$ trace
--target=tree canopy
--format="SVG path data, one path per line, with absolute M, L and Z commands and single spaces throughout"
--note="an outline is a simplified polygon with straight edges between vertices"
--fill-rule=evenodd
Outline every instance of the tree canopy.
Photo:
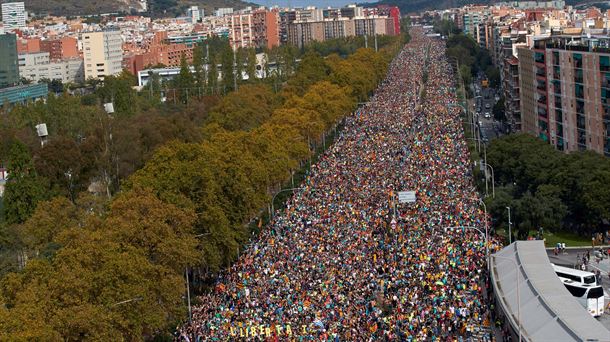
M 541 227 L 550 231 L 568 230 L 583 235 L 604 230 L 610 222 L 610 191 L 606 185 L 610 180 L 610 160 L 593 152 L 577 152 L 566 154 L 555 150 L 551 145 L 524 133 L 506 136 L 492 141 L 487 151 L 487 162 L 494 167 L 496 184 L 496 197 L 490 204 L 492 215 L 498 219 L 497 224 L 504 225 L 507 220 L 506 206 L 513 208 L 514 224 L 521 237 L 525 237 L 530 230 L 536 230 Z
M 7 152 L 0 164 L 7 165 L 9 176 L 3 200 L 4 218 L 0 223 L 0 340 L 145 340 L 161 334 L 184 316 L 184 271 L 188 268 L 204 281 L 231 264 L 254 231 L 248 223 L 262 216 L 272 197 L 289 178 L 309 160 L 325 138 L 381 81 L 392 57 L 400 47 L 399 37 L 383 38 L 380 52 L 359 48 L 357 38 L 315 45 L 303 52 L 288 46 L 276 48 L 268 55 L 279 68 L 263 80 L 218 78 L 215 66 L 207 70 L 197 61 L 194 76 L 184 71 L 173 84 L 157 82 L 137 93 L 132 87 L 134 77 L 125 73 L 95 85 L 95 94 L 83 96 L 50 96 L 47 104 L 38 103 L 15 108 L 0 118 L 0 151 Z M 199 46 L 195 59 L 233 64 L 233 53 L 227 53 L 226 41 L 211 38 L 207 47 Z M 253 75 L 253 51 L 241 51 L 234 55 L 246 75 Z M 196 94 L 177 92 L 163 104 L 161 92 L 178 85 L 180 89 L 201 88 Z M 32 127 L 41 122 L 48 123 L 49 135 L 43 147 Z M 100 107 L 105 101 L 114 101 L 115 115 L 107 115 Z M 325 58 L 321 57 L 340 49 L 341 54 Z M 227 67 L 220 71 L 227 76 Z

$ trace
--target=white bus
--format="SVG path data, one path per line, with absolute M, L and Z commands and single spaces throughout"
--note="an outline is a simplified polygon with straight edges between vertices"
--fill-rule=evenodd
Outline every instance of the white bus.
M 577 284 L 593 286 L 598 284 L 594 273 L 590 272 L 573 269 L 552 264 L 553 267 L 557 275 L 563 282 L 570 281 Z
M 571 284 L 564 282 L 564 285 L 566 288 L 589 313 L 594 317 L 601 316 L 604 312 L 604 294 L 602 286 L 597 285 L 593 286 L 584 285 L 573 283 Z
M 566 288 L 591 315 L 595 317 L 601 316 L 604 312 L 604 295 L 603 288 L 597 284 L 596 276 L 593 273 L 569 268 L 555 265 L 553 263 L 553 267 L 557 275 Z

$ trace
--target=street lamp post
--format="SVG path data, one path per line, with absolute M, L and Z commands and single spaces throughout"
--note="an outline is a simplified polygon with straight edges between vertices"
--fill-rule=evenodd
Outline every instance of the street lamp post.
M 519 267 L 515 260 L 511 259 L 507 257 L 500 256 L 496 254 L 492 254 L 490 257 L 498 258 L 511 261 L 515 266 L 516 270 L 517 284 L 517 302 L 518 306 L 517 317 L 517 326 L 519 337 L 519 342 L 522 342 L 521 327 L 520 329 L 521 323 L 521 318 L 520 314 L 521 308 L 520 301 L 521 303 L 520 296 L 520 286 Z
M 192 312 L 190 295 L 189 276 L 188 269 L 188 265 L 185 269 L 186 281 L 187 297 L 188 309 L 188 313 L 189 323 L 193 322 L 192 321 Z
M 487 188 L 487 169 L 488 167 L 491 171 L 492 177 L 492 197 L 495 198 L 495 176 L 494 172 L 493 167 L 485 162 L 481 163 L 484 165 L 485 169 L 485 174 L 486 190 Z
M 484 208 L 485 220 L 485 235 L 486 251 L 486 255 L 487 253 L 489 235 L 488 232 L 488 227 L 487 210 L 486 205 L 482 199 L 479 199 L 480 205 L 481 203 Z
M 474 115 L 465 107 L 461 104 L 457 103 L 450 103 L 446 105 L 448 108 L 455 107 L 461 107 L 464 112 L 465 113 L 472 128 L 471 130 L 473 135 L 472 139 L 476 141 L 475 146 L 475 147 L 479 153 L 481 148 L 480 137 L 480 130 L 476 124 L 475 121 Z M 477 131 L 478 129 L 478 133 L 477 135 Z
M 511 209 L 508 205 L 506 208 L 508 211 L 508 216 L 509 234 L 509 246 L 512 242 L 512 234 L 511 230 L 512 226 L 511 217 Z

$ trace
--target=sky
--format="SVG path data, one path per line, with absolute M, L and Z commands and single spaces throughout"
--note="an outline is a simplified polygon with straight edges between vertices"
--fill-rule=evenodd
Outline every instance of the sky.
M 315 6 L 319 8 L 325 8 L 329 6 L 334 7 L 341 7 L 345 5 L 350 4 L 367 2 L 371 2 L 373 1 L 361 0 L 356 1 L 352 0 L 257 0 L 252 2 L 254 2 L 264 6 L 270 6 L 277 5 L 283 7 L 288 7 L 289 4 L 292 7 L 298 7 Z

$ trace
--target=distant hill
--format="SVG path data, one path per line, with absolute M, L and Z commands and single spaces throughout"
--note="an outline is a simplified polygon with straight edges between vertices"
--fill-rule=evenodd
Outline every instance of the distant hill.
M 26 10 L 37 15 L 43 14 L 62 15 L 88 15 L 117 12 L 126 13 L 135 12 L 142 7 L 139 0 L 22 0 L 25 4 Z M 154 16 L 173 16 L 186 13 L 187 6 L 196 5 L 204 9 L 206 13 L 212 13 L 214 9 L 222 7 L 231 7 L 239 9 L 251 4 L 238 0 L 148 0 L 148 6 Z M 9 0 L 0 0 L 0 2 L 6 2 Z
M 366 3 L 361 5 L 368 7 L 373 7 L 381 4 L 397 6 L 400 8 L 402 14 L 417 12 L 428 10 L 452 8 L 461 7 L 468 4 L 480 4 L 482 5 L 506 1 L 504 0 L 500 1 L 492 0 L 383 0 L 373 3 Z M 597 0 L 566 0 L 566 5 L 574 5 L 594 2 Z
M 410 13 L 418 12 L 427 10 L 440 9 L 453 8 L 475 3 L 478 4 L 487 4 L 495 1 L 492 0 L 480 0 L 476 1 L 470 0 L 383 0 L 373 3 L 367 3 L 362 5 L 369 7 L 373 7 L 379 5 L 387 5 L 398 6 L 403 15 Z

